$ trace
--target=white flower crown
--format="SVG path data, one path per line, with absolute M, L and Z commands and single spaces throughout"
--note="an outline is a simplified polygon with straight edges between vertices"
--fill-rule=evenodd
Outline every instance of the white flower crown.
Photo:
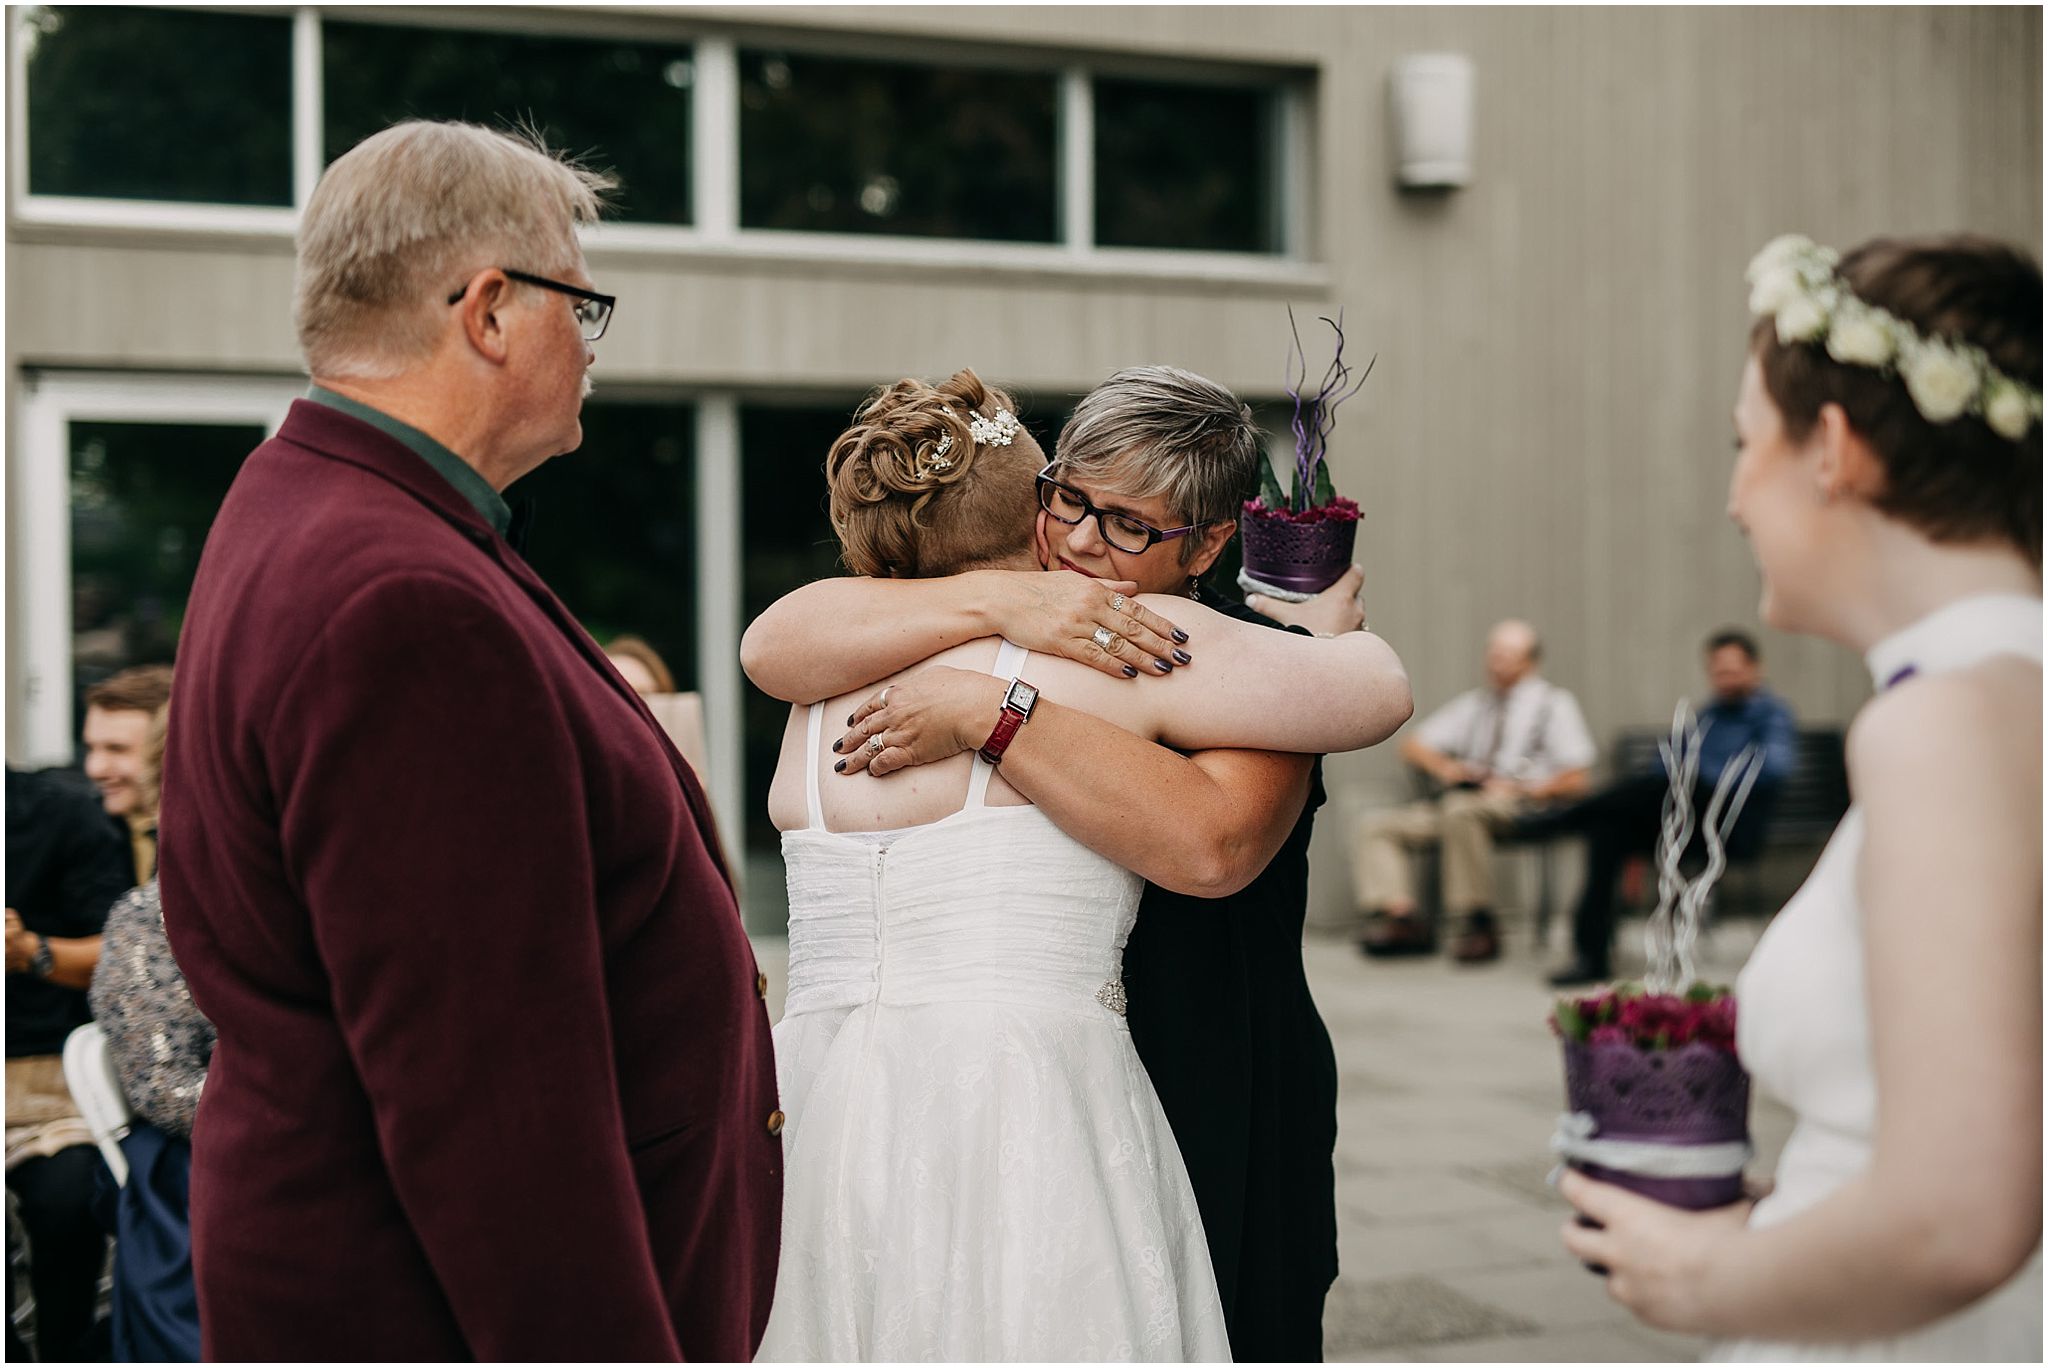
M 1021 431 L 1021 423 L 1013 413 L 999 406 L 991 418 L 974 414 L 969 426 L 970 436 L 977 445 L 985 444 L 1005 446 L 1011 445 L 1016 434 Z M 946 457 L 954 442 L 950 434 L 942 434 L 935 445 L 930 456 L 919 462 L 914 474 L 916 480 L 923 481 L 932 474 L 950 471 L 955 463 Z
M 1840 255 L 1802 235 L 1790 234 L 1776 238 L 1758 253 L 1747 270 L 1752 314 L 1773 317 L 1780 344 L 1823 343 L 1829 356 L 1839 363 L 1873 368 L 1900 375 L 1918 411 L 1931 423 L 1947 423 L 1967 412 L 1978 415 L 1999 437 L 2021 441 L 2043 415 L 2042 393 L 2000 372 L 1981 348 L 1959 341 L 1923 337 L 1911 324 L 1857 297 L 1835 271 Z

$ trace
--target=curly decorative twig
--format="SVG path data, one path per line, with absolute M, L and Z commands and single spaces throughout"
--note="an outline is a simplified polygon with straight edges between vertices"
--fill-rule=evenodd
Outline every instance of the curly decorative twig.
M 1726 868 L 1726 841 L 1763 768 L 1764 756 L 1757 745 L 1748 746 L 1723 768 L 1699 828 L 1708 856 L 1703 873 L 1687 881 L 1679 866 L 1694 831 L 1693 793 L 1698 777 L 1703 735 L 1688 701 L 1681 700 L 1675 711 L 1670 739 L 1658 743 L 1669 780 L 1658 847 L 1659 899 L 1643 933 L 1648 964 L 1644 983 L 1655 993 L 1684 992 L 1694 976 L 1694 952 L 1706 901 Z
M 1336 333 L 1336 350 L 1313 395 L 1307 394 L 1308 368 L 1297 325 L 1290 306 L 1288 312 L 1293 348 L 1287 360 L 1287 393 L 1295 405 L 1291 428 L 1296 441 L 1295 484 L 1290 503 L 1291 510 L 1301 512 L 1314 504 L 1318 476 L 1325 461 L 1336 408 L 1361 387 L 1376 362 L 1376 354 L 1357 378 L 1342 356 L 1345 337 L 1342 325 L 1343 311 L 1334 319 L 1320 317 Z

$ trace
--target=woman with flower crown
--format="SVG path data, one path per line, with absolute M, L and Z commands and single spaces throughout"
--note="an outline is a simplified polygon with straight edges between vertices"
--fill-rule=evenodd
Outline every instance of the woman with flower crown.
M 1200 642 L 1202 670 L 1168 671 L 1147 683 L 993 639 L 967 641 L 855 692 L 792 711 L 769 804 L 783 838 L 790 901 L 789 994 L 776 1039 L 786 1174 L 782 1258 L 760 1360 L 1224 1360 L 1231 1356 L 1222 1303 L 1185 1163 L 1126 1027 L 1120 963 L 1144 881 L 1094 845 L 1128 852 L 1149 833 L 1202 822 L 1176 800 L 1171 768 L 1192 763 L 1154 744 L 1318 752 L 1376 744 L 1408 718 L 1411 699 L 1398 659 L 1370 632 L 1329 639 L 1267 631 L 1182 599 L 1116 594 L 1120 623 L 1148 622 L 1161 639 Z M 827 456 L 832 516 L 850 570 L 867 576 L 926 577 L 982 568 L 1037 572 L 1034 487 L 1045 458 L 1002 394 L 965 370 L 937 386 L 905 379 L 871 397 Z M 1046 710 L 1067 721 L 1089 714 L 1091 764 L 1124 805 L 1124 829 L 1082 844 L 1008 783 L 997 765 L 1011 738 Z M 957 754 L 881 780 L 866 765 L 890 746 L 918 747 L 914 726 L 845 732 L 874 690 L 914 692 L 945 676 L 981 690 Z M 1297 705 L 1281 711 L 1258 702 L 1283 681 Z
M 1878 693 L 1856 718 L 1847 744 L 1853 804 L 1807 883 L 1768 928 L 1738 983 L 1740 1056 L 1756 1082 L 1798 1115 L 1771 1190 L 1753 1205 L 1685 1213 L 1568 1171 L 1559 1186 L 1592 1226 L 1566 1224 L 1566 1248 L 1606 1273 L 1609 1293 L 1653 1326 L 1722 1339 L 1716 1357 L 1734 1360 L 2039 1360 L 2041 1356 L 2042 915 L 2041 274 L 2034 263 L 2005 245 L 1968 237 L 1872 241 L 1842 257 L 1802 237 L 1773 241 L 1750 267 L 1756 323 L 1735 409 L 1738 453 L 1728 506 L 1761 565 L 1767 622 L 1838 642 L 1866 656 Z

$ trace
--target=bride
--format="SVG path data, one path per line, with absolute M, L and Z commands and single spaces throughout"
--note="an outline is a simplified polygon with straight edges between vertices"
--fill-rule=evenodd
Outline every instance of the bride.
M 1807 883 L 1770 926 L 1739 981 L 1741 1056 L 1756 1082 L 1798 1113 L 1771 1192 L 1751 1210 L 1682 1213 L 1568 1172 L 1560 1189 L 1603 1230 L 1565 1226 L 1565 1245 L 1582 1260 L 1609 1268 L 1608 1291 L 1648 1323 L 1723 1338 L 1723 1359 L 2041 1360 L 2042 926 L 2041 273 L 2017 251 L 1976 238 L 1877 240 L 1841 257 L 1800 237 L 1770 244 L 1751 267 L 1757 322 L 1734 416 L 1739 440 L 1729 510 L 1750 539 L 1764 576 L 1763 616 L 1775 626 L 1831 639 L 1866 655 L 1878 693 L 1856 718 L 1847 743 L 1853 804 Z
M 1124 1024 L 1119 960 L 1143 887 L 1139 877 L 1065 835 L 979 755 L 962 754 L 885 780 L 845 766 L 842 726 L 868 688 L 792 713 L 770 799 L 789 874 L 789 994 L 775 1042 L 786 1123 L 784 1232 L 776 1298 L 759 1356 L 762 1360 L 1223 1360 L 1230 1354 L 1222 1310 L 1186 1169 Z M 1202 666 L 1140 683 L 994 640 L 966 641 L 879 685 L 937 666 L 1015 681 L 972 744 L 995 753 L 1027 719 L 1026 688 L 1125 727 L 1143 742 L 1314 751 L 1353 749 L 1385 739 L 1409 714 L 1407 680 L 1386 644 L 1363 632 L 1328 640 L 1262 630 L 1175 598 L 1170 611 L 1202 646 Z M 1033 570 L 1034 477 L 1046 458 L 1014 419 L 1011 399 L 965 370 L 938 387 L 902 380 L 868 402 L 828 458 L 833 520 L 852 570 L 865 575 L 945 575 L 978 567 Z M 1177 814 L 1142 784 L 1128 792 L 1134 824 L 1170 824 Z M 1135 773 L 1112 745 L 1093 756 L 1096 782 L 1114 788 Z

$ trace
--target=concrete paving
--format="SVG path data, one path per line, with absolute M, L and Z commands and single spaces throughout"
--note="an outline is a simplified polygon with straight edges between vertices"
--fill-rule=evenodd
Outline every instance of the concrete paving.
M 1442 959 L 1366 960 L 1347 941 L 1318 935 L 1304 947 L 1309 978 L 1334 1040 L 1340 1069 L 1338 1180 L 1340 1273 L 1325 1310 L 1326 1356 L 1333 1361 L 1681 1361 L 1698 1358 L 1702 1342 L 1643 1328 L 1605 1296 L 1604 1283 L 1565 1255 L 1557 1237 L 1568 1210 L 1546 1184 L 1552 1162 L 1545 1147 L 1563 1103 L 1559 1050 L 1543 1022 L 1553 995 L 1542 980 L 1558 951 L 1535 952 L 1527 927 L 1510 927 L 1505 958 L 1493 965 L 1465 968 Z M 1756 923 L 1733 923 L 1714 929 L 1703 946 L 1702 971 L 1709 977 L 1732 981 L 1760 929 Z M 1751 1121 L 1760 1154 L 1751 1171 L 1768 1174 L 1790 1129 L 1789 1113 L 1759 1099 Z M 764 937 L 755 946 L 771 981 L 770 1014 L 779 1015 L 786 942 Z M 1624 951 L 1617 965 L 1625 974 L 1642 962 Z M 1632 946 L 1640 923 L 1629 922 L 1622 935 Z

